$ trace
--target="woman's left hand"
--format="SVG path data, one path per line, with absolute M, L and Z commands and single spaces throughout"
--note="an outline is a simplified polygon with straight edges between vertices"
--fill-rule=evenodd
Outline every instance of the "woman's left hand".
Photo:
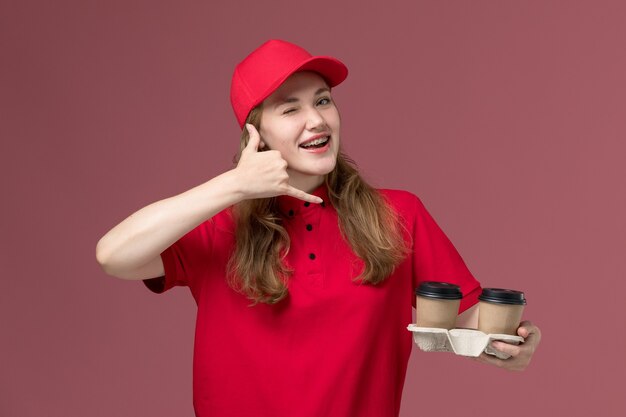
M 498 341 L 494 341 L 490 344 L 494 349 L 512 355 L 506 359 L 501 359 L 483 352 L 480 356 L 472 359 L 512 371 L 522 371 L 528 366 L 537 347 L 541 339 L 541 334 L 540 329 L 529 321 L 522 321 L 517 330 L 518 335 L 524 338 L 524 342 L 519 345 L 513 345 Z

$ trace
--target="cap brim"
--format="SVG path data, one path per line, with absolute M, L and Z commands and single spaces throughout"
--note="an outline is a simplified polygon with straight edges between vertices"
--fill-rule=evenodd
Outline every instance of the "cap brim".
M 334 58 L 326 56 L 316 56 L 318 57 L 313 57 L 304 63 L 294 72 L 306 70 L 309 70 L 317 72 L 324 77 L 329 84 L 330 87 L 334 87 L 342 82 L 347 78 L 348 70 L 346 66 L 340 61 Z
M 331 88 L 337 86 L 347 78 L 348 70 L 346 66 L 340 61 L 335 58 L 327 56 L 315 56 L 308 59 L 296 67 L 292 68 L 276 80 L 260 98 L 251 107 L 255 107 L 262 102 L 281 86 L 286 79 L 296 72 L 309 70 L 319 73 L 325 80 Z

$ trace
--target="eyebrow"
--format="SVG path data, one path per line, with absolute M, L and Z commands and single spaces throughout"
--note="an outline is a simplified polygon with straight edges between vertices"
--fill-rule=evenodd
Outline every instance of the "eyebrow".
M 283 104 L 297 102 L 299 101 L 299 99 L 295 97 L 288 97 L 280 100 L 275 103 L 272 107 L 275 108 Z M 316 91 L 314 95 L 316 96 L 324 92 L 330 92 L 330 89 L 327 87 L 321 87 Z

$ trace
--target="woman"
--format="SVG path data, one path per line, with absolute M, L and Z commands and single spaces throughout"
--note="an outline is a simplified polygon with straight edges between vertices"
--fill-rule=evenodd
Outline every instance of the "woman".
M 270 416 L 397 416 L 412 340 L 406 326 L 412 321 L 413 291 L 421 280 L 438 280 L 459 284 L 464 296 L 459 312 L 459 327 L 476 327 L 477 297 L 482 289 L 453 246 L 415 195 L 405 191 L 372 189 L 360 176 L 353 163 L 341 152 L 340 117 L 330 91 L 347 77 L 347 68 L 332 57 L 314 57 L 297 45 L 275 39 L 262 44 L 236 67 L 231 86 L 231 102 L 242 132 L 240 153 L 235 168 L 177 196 L 146 206 L 111 230 L 98 242 L 97 259 L 108 274 L 127 279 L 141 279 L 156 293 L 180 285 L 189 287 L 198 305 L 194 354 L 194 405 L 197 416 L 265 415 Z M 494 345 L 513 356 L 505 361 L 484 355 L 479 360 L 510 369 L 524 369 L 541 337 L 538 328 L 525 321 L 518 332 L 527 339 L 522 346 Z

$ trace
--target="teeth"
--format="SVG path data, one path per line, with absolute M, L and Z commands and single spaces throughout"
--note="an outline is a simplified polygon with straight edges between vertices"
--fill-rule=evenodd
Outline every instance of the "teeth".
M 306 144 L 300 146 L 307 147 L 317 145 L 327 142 L 329 139 L 328 135 L 327 137 L 320 138 L 312 141 Z

